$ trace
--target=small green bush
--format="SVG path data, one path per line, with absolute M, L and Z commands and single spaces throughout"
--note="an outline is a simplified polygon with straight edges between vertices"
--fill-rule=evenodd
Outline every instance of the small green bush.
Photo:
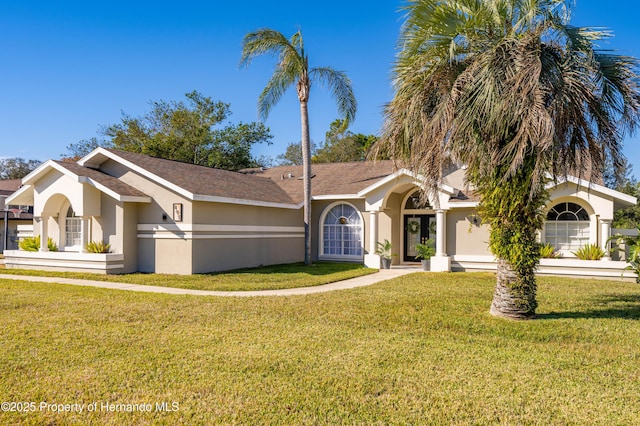
M 416 244 L 415 248 L 418 254 L 415 257 L 418 259 L 423 259 L 428 260 L 435 255 L 435 249 L 433 246 L 434 242 L 431 238 L 423 244 Z
M 572 253 L 580 259 L 583 260 L 599 260 L 605 256 L 605 252 L 602 248 L 597 245 L 593 244 L 587 244 Z
M 20 240 L 19 244 L 19 248 L 24 251 L 35 252 L 39 251 L 41 240 L 39 235 L 35 237 L 28 237 Z M 47 244 L 49 251 L 56 252 L 58 251 L 58 248 L 51 238 L 48 238 Z
M 86 248 L 88 252 L 93 253 L 109 253 L 110 248 L 110 244 L 106 243 L 103 241 L 92 241 L 87 244 Z
M 550 243 L 545 243 L 547 244 L 541 244 L 540 247 L 540 258 L 560 258 L 562 255 L 555 248 L 555 246 Z
M 608 241 L 615 240 L 618 246 L 624 243 L 624 244 L 629 250 L 629 256 L 625 259 L 628 264 L 625 270 L 630 270 L 636 273 L 636 282 L 640 284 L 640 225 L 638 225 L 637 230 L 638 232 L 636 236 L 624 236 L 617 234 L 611 237 Z M 618 251 L 624 252 L 625 250 L 618 247 Z

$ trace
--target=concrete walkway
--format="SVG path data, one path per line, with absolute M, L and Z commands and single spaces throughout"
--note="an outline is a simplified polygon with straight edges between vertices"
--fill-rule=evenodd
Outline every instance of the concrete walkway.
M 267 296 L 283 296 L 302 295 L 367 286 L 383 281 L 416 272 L 420 272 L 420 268 L 414 267 L 401 267 L 385 270 L 381 270 L 377 273 L 323 285 L 309 287 L 273 290 L 243 291 L 215 291 L 184 289 L 178 288 L 155 286 L 77 279 L 19 275 L 0 274 L 0 279 L 5 279 L 73 285 L 142 292 L 170 294 L 180 294 L 206 296 L 244 297 Z

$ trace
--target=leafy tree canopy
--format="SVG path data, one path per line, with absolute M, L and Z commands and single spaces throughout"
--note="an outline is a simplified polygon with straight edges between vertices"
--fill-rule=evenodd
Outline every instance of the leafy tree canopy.
M 610 188 L 635 197 L 640 200 L 640 183 L 633 176 L 632 167 L 625 158 L 618 167 L 614 166 L 612 161 L 608 160 L 605 168 L 604 181 L 605 185 Z M 613 228 L 617 228 L 636 229 L 640 224 L 640 205 L 636 204 L 635 206 L 631 206 L 624 209 L 617 210 L 614 214 Z
M 369 151 L 378 138 L 374 135 L 355 134 L 347 129 L 345 120 L 337 119 L 330 124 L 330 128 L 326 133 L 326 138 L 323 146 L 317 150 L 312 159 L 314 163 L 344 162 L 355 161 L 364 161 L 367 157 Z
M 289 165 L 302 165 L 303 163 L 302 147 L 300 142 L 296 143 L 293 142 L 288 144 L 286 149 L 284 153 L 277 156 L 276 159 L 277 164 L 286 166 Z M 317 151 L 315 145 L 311 140 L 310 144 L 311 156 Z
M 233 170 L 258 166 L 251 153 L 252 146 L 257 143 L 271 143 L 272 136 L 266 126 L 257 122 L 222 125 L 231 113 L 230 105 L 204 96 L 196 91 L 186 94 L 187 101 L 150 101 L 151 111 L 140 117 L 123 116 L 121 122 L 101 129 L 102 139 L 93 138 L 69 145 L 67 157 L 72 159 L 79 158 L 99 146 L 110 147 L 172 160 L 212 167 Z
M 0 160 L 0 179 L 20 179 L 27 175 L 42 163 L 38 160 L 26 160 L 22 158 L 9 158 Z

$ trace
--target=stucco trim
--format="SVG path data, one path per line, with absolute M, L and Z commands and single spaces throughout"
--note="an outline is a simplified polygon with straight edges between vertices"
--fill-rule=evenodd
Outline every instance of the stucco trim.
M 328 194 L 326 195 L 322 195 L 312 196 L 312 200 L 316 201 L 333 200 L 347 200 L 360 199 L 364 199 L 364 197 L 357 194 L 336 194 L 334 195 Z
M 174 232 L 178 231 L 187 232 L 269 232 L 304 232 L 304 227 L 298 226 L 263 226 L 241 225 L 216 225 L 194 224 L 137 224 L 137 231 L 157 231 Z
M 215 225 L 193 224 L 139 224 L 137 228 L 138 232 L 137 237 L 144 239 L 234 239 L 295 238 L 304 238 L 304 228 L 297 226 L 263 226 L 241 225 Z
M 304 238 L 304 234 L 267 234 L 269 233 L 261 234 L 195 234 L 192 232 L 187 232 L 183 234 L 168 233 L 137 234 L 137 237 L 143 239 L 181 239 L 185 240 L 204 239 L 257 239 L 280 238 Z
M 124 266 L 124 255 L 116 253 L 103 254 L 91 253 L 63 252 L 28 252 L 20 250 L 10 250 L 4 252 L 6 264 L 9 268 L 34 267 L 59 268 L 66 269 L 82 269 L 102 271 L 113 270 L 121 270 Z
M 5 199 L 5 205 L 10 205 L 14 204 L 19 205 L 31 205 L 33 202 L 33 195 L 34 187 L 31 185 L 25 185 L 16 191 Z M 23 196 L 26 196 L 27 198 L 22 199 Z
M 241 205 L 245 205 L 261 207 L 266 207 L 297 210 L 301 208 L 303 204 L 288 204 L 271 202 L 250 200 L 216 196 L 208 196 L 188 193 L 191 197 L 188 199 L 195 201 L 212 202 Z
M 401 169 L 387 176 L 381 180 L 358 192 L 357 196 L 363 197 L 367 194 L 380 188 L 391 182 L 397 178 L 404 175 L 414 179 L 418 184 L 424 180 L 422 176 L 418 174 L 412 172 L 406 169 Z M 443 183 L 441 183 L 437 186 L 439 191 L 449 195 L 454 195 L 456 192 L 453 187 L 450 186 Z
M 596 191 L 628 204 L 633 205 L 637 205 L 637 198 L 620 192 L 603 186 L 598 184 L 594 183 L 572 176 L 567 176 L 566 179 L 559 179 L 555 182 L 551 182 L 546 185 L 546 189 L 552 189 L 568 182 L 575 184 L 579 187 L 581 187 Z

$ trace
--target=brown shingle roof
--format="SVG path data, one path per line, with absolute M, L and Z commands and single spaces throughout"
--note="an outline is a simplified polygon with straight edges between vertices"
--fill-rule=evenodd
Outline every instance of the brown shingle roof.
M 54 162 L 78 176 L 87 177 L 103 185 L 107 188 L 122 196 L 143 197 L 147 197 L 147 195 L 135 188 L 127 184 L 116 178 L 97 170 L 81 166 L 75 163 L 59 161 Z
M 361 162 L 327 163 L 312 164 L 312 196 L 329 195 L 346 195 L 355 194 L 383 179 L 394 172 L 394 167 L 392 161 L 379 161 L 375 162 Z M 251 171 L 252 175 L 268 179 L 276 184 L 298 203 L 303 202 L 303 195 L 302 166 L 280 166 L 269 169 Z
M 227 198 L 285 204 L 296 203 L 289 194 L 269 179 L 241 173 L 167 160 L 124 151 L 109 149 L 109 151 L 117 156 L 134 164 L 148 172 L 157 176 L 195 195 Z
M 20 188 L 22 184 L 22 180 L 20 179 L 11 179 L 9 180 L 0 180 L 0 195 L 9 195 L 11 194 Z

